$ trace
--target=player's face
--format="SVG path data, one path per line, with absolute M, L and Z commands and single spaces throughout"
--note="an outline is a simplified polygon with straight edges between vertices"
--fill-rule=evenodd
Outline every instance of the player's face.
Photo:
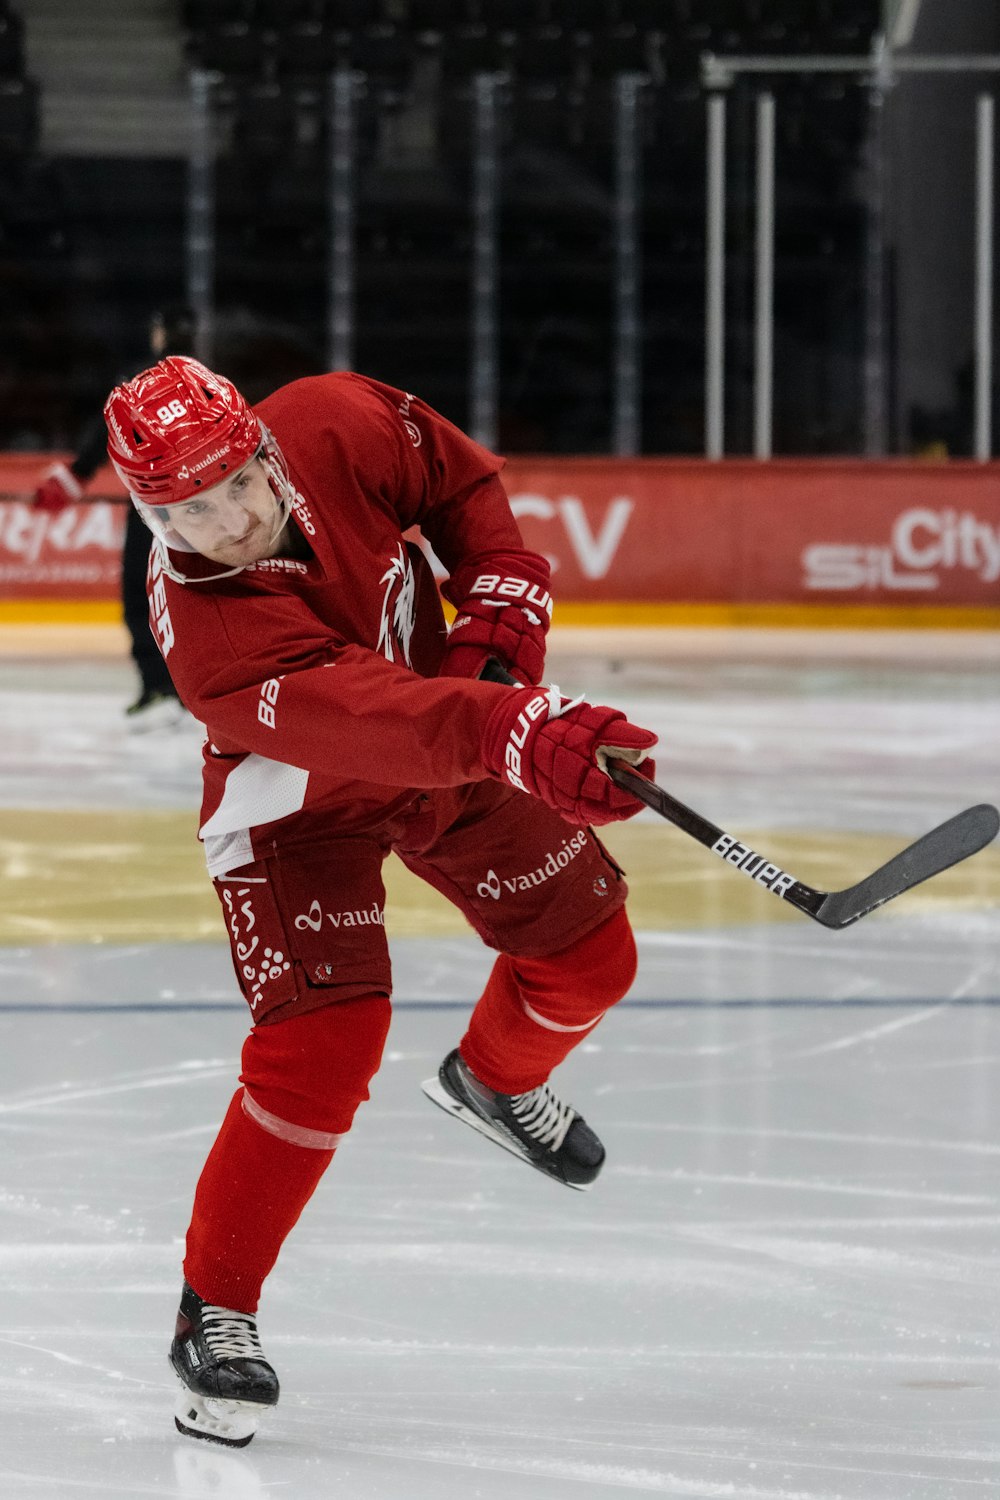
M 279 507 L 262 462 L 256 458 L 229 479 L 188 500 L 169 506 L 170 526 L 201 555 L 227 566 L 245 566 L 274 555 L 280 544 Z

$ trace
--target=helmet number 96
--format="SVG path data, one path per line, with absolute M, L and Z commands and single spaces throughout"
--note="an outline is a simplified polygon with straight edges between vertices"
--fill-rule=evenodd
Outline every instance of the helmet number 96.
M 175 399 L 158 408 L 156 413 L 159 420 L 166 427 L 179 418 L 183 418 L 186 414 L 186 408 L 179 399 Z

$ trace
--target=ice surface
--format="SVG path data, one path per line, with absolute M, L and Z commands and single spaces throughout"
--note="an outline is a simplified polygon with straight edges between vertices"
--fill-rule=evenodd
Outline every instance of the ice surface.
M 0 1126 L 6 1141 L 0 1253 L 4 1496 L 254 1495 L 444 1497 L 668 1495 L 936 1500 L 994 1491 L 1000 1479 L 998 1304 L 1000 1008 L 927 1005 L 898 1009 L 623 1009 L 563 1071 L 565 1087 L 606 1140 L 610 1162 L 592 1194 L 571 1195 L 448 1119 L 418 1089 L 459 1033 L 461 1014 L 398 1008 L 387 1059 L 354 1131 L 287 1246 L 261 1308 L 262 1336 L 283 1380 L 283 1401 L 244 1456 L 200 1452 L 173 1433 L 166 1349 L 178 1287 L 180 1246 L 192 1185 L 232 1088 L 243 1018 L 223 1014 L 3 1015 Z
M 962 1500 L 1000 1490 L 1000 1087 L 1000 915 L 993 904 L 875 917 L 841 935 L 807 922 L 643 931 L 636 988 L 560 1072 L 560 1084 L 607 1142 L 609 1165 L 591 1194 L 569 1194 L 433 1109 L 418 1088 L 456 1039 L 489 959 L 469 938 L 395 942 L 397 1005 L 385 1063 L 353 1131 L 288 1244 L 261 1304 L 262 1338 L 282 1377 L 283 1399 L 249 1449 L 235 1454 L 180 1438 L 172 1428 L 173 1384 L 165 1357 L 179 1289 L 180 1244 L 198 1171 L 233 1088 L 245 1025 L 221 943 L 0 947 L 0 1489 L 3 1500 L 294 1496 L 296 1500 L 605 1500 L 630 1494 L 768 1500 Z M 563 687 L 633 707 L 660 728 L 678 794 L 726 826 L 867 828 L 914 836 L 963 804 L 1000 796 L 998 656 L 984 637 L 888 642 L 775 637 L 726 643 L 678 633 L 658 640 L 556 643 Z M 2 809 L 192 805 L 196 741 L 134 749 L 114 726 L 131 685 L 125 664 L 24 663 L 0 661 Z

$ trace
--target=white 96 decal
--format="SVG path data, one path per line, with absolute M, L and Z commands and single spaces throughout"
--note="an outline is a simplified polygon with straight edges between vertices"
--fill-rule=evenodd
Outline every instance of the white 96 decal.
M 173 399 L 168 403 L 158 408 L 156 416 L 165 427 L 186 415 L 186 409 L 183 403 L 178 399 Z

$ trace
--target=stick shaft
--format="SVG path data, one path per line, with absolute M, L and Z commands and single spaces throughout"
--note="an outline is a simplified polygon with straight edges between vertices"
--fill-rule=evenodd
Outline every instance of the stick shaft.
M 1000 830 L 1000 813 L 988 803 L 970 807 L 925 834 L 857 884 L 836 892 L 822 892 L 800 881 L 699 815 L 622 761 L 609 762 L 611 779 L 666 819 L 725 859 L 740 871 L 829 929 L 841 930 L 891 900 L 976 853 L 992 841 Z
M 662 817 L 717 854 L 741 873 L 811 916 L 816 916 L 825 894 L 798 880 L 779 866 L 711 822 L 622 761 L 612 760 L 609 764 L 609 775 L 618 787 L 634 795 Z
M 857 884 L 837 892 L 823 892 L 806 884 L 684 804 L 623 760 L 609 759 L 607 770 L 612 781 L 685 833 L 715 853 L 741 873 L 829 929 L 838 930 L 850 925 L 875 909 L 984 848 L 1000 832 L 1000 814 L 994 806 L 983 804 L 968 808 L 930 831 Z M 492 657 L 480 675 L 485 679 L 516 685 L 516 680 Z

